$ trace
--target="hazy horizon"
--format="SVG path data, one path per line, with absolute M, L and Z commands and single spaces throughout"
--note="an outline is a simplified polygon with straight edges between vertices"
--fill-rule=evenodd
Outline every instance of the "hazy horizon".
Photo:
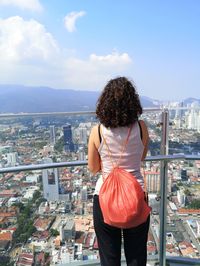
M 53 90 L 64 91 L 87 92 L 92 92 L 96 93 L 101 94 L 101 91 L 97 90 L 90 90 L 84 89 L 86 90 L 73 89 L 68 88 L 64 89 L 62 89 L 46 86 L 41 86 L 43 85 L 37 86 L 29 86 L 21 84 L 0 84 L 0 91 L 2 86 L 17 87 L 19 87 L 27 89 L 27 90 L 32 89 L 40 89 L 44 88 Z M 193 98 L 196 100 L 200 101 L 200 97 L 194 97 L 190 96 L 186 98 L 178 99 L 164 99 L 164 100 L 157 98 L 153 98 L 146 95 L 143 95 L 139 94 L 139 96 L 144 98 L 149 99 L 153 101 L 158 101 L 162 103 L 173 102 L 180 102 L 188 99 Z

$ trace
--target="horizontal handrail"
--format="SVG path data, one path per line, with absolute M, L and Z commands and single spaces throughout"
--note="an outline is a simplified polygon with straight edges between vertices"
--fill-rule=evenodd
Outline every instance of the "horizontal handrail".
M 49 112 L 31 113 L 1 113 L 0 115 L 0 119 L 11 118 L 30 117 L 40 117 L 59 116 L 63 116 L 82 115 L 95 115 L 95 111 L 76 111 L 72 112 Z M 166 108 L 170 111 L 173 110 L 199 110 L 200 108 L 200 107 L 170 107 Z M 149 107 L 147 108 L 143 108 L 144 113 L 149 112 L 162 111 L 165 109 L 162 107 Z
M 35 117 L 58 116 L 64 116 L 81 115 L 95 115 L 95 111 L 77 111 L 75 112 L 50 112 L 32 113 L 6 113 L 0 114 L 0 119 L 3 118 L 12 118 L 29 117 Z M 146 112 L 162 111 L 162 109 L 160 108 L 143 108 L 143 111 Z
M 25 165 L 13 167 L 0 168 L 0 174 L 7 173 L 25 171 L 29 171 L 47 169 L 54 168 L 67 167 L 82 166 L 86 166 L 88 162 L 86 161 L 72 161 L 68 162 L 57 162 L 41 164 L 29 165 Z M 200 160 L 200 155 L 160 155 L 156 156 L 150 156 L 146 157 L 145 161 L 163 161 L 182 160 Z
M 195 106 L 191 107 L 167 107 L 168 110 L 199 110 L 200 108 L 199 106 Z
M 197 259 L 185 257 L 166 257 L 166 259 L 169 265 L 178 265 L 176 266 L 180 265 L 182 266 L 186 265 L 184 266 L 189 265 L 194 265 L 199 266 L 200 264 L 200 259 Z
M 72 162 L 67 162 L 53 163 L 39 164 L 31 165 L 27 165 L 12 167 L 2 168 L 0 169 L 0 173 L 8 173 L 12 172 L 27 171 L 38 170 L 54 168 L 66 167 L 77 166 L 83 166 L 87 165 L 87 161 L 76 161 Z
M 192 155 L 178 154 L 175 154 L 171 155 L 163 155 L 151 156 L 147 156 L 145 160 L 146 161 L 163 161 L 180 160 L 200 160 L 200 155 Z
M 81 115 L 93 115 L 96 113 L 93 111 L 81 111 L 79 112 L 52 112 L 36 113 L 10 113 L 0 114 L 0 118 L 12 118 L 29 117 L 44 117 L 49 116 L 64 116 Z
M 200 264 L 200 259 L 189 258 L 185 257 L 166 257 L 166 260 L 169 266 L 171 265 L 184 266 L 194 265 L 199 266 Z M 69 265 L 74 266 L 100 266 L 100 260 L 98 259 L 94 260 L 88 261 L 81 261 L 73 262 Z M 149 262 L 151 261 L 155 264 L 153 265 L 158 265 L 157 262 L 156 256 L 148 256 L 148 260 Z M 121 263 L 121 265 L 126 265 L 126 263 L 125 258 L 122 258 Z M 64 263 L 62 264 L 58 264 L 61 266 L 68 266 L 68 264 Z M 147 265 L 149 265 L 148 263 Z

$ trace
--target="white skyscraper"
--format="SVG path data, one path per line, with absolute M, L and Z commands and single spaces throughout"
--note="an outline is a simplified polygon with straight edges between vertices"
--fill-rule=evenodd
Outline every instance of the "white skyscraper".
M 177 193 L 177 197 L 178 201 L 183 208 L 185 205 L 185 200 L 186 198 L 183 190 L 178 190 Z
M 79 128 L 79 143 L 82 144 L 87 144 L 87 129 L 85 128 Z
M 197 237 L 200 237 L 200 221 L 196 220 L 197 228 Z
M 16 166 L 17 162 L 18 156 L 17 152 L 13 152 L 11 153 L 7 153 L 7 164 L 10 166 Z
M 193 129 L 198 131 L 199 133 L 200 131 L 200 106 L 198 102 L 194 102 L 191 104 L 191 108 L 192 108 L 188 113 L 187 111 L 186 120 L 186 124 L 188 128 L 189 129 Z
M 50 127 L 50 143 L 54 145 L 56 141 L 55 131 L 55 127 L 56 126 L 52 125 Z
M 151 192 L 156 193 L 160 191 L 160 172 L 154 171 L 145 171 L 147 186 L 147 191 Z
M 48 201 L 52 201 L 59 200 L 59 192 L 58 173 L 58 169 L 54 168 L 50 169 L 44 169 L 42 172 L 43 188 L 43 192 L 44 198 L 48 200 Z M 43 162 L 44 163 L 51 163 L 53 162 L 52 159 L 48 158 L 45 158 Z
M 86 155 L 83 147 L 80 147 L 78 151 L 78 160 L 82 161 L 86 160 Z

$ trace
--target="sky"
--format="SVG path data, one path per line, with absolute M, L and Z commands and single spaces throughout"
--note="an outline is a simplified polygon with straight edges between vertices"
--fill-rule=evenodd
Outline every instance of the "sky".
M 181 100 L 189 97 L 200 98 L 200 0 L 169 0 L 165 1 L 155 0 L 98 0 L 0 0 L 0 84 L 19 84 L 31 86 L 46 86 L 58 89 L 68 89 L 101 91 L 109 79 L 119 76 L 125 76 L 135 83 L 138 93 L 141 95 L 160 100 Z

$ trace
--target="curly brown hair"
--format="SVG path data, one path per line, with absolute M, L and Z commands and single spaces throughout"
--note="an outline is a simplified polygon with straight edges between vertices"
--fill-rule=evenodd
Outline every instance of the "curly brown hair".
M 133 122 L 138 120 L 138 116 L 142 114 L 142 107 L 139 99 L 139 95 L 137 94 L 135 86 L 125 77 L 117 77 L 119 78 L 112 79 L 108 82 L 98 100 L 96 110 L 96 115 L 99 120 L 105 127 L 109 127 L 113 128 L 127 126 L 131 125 Z

